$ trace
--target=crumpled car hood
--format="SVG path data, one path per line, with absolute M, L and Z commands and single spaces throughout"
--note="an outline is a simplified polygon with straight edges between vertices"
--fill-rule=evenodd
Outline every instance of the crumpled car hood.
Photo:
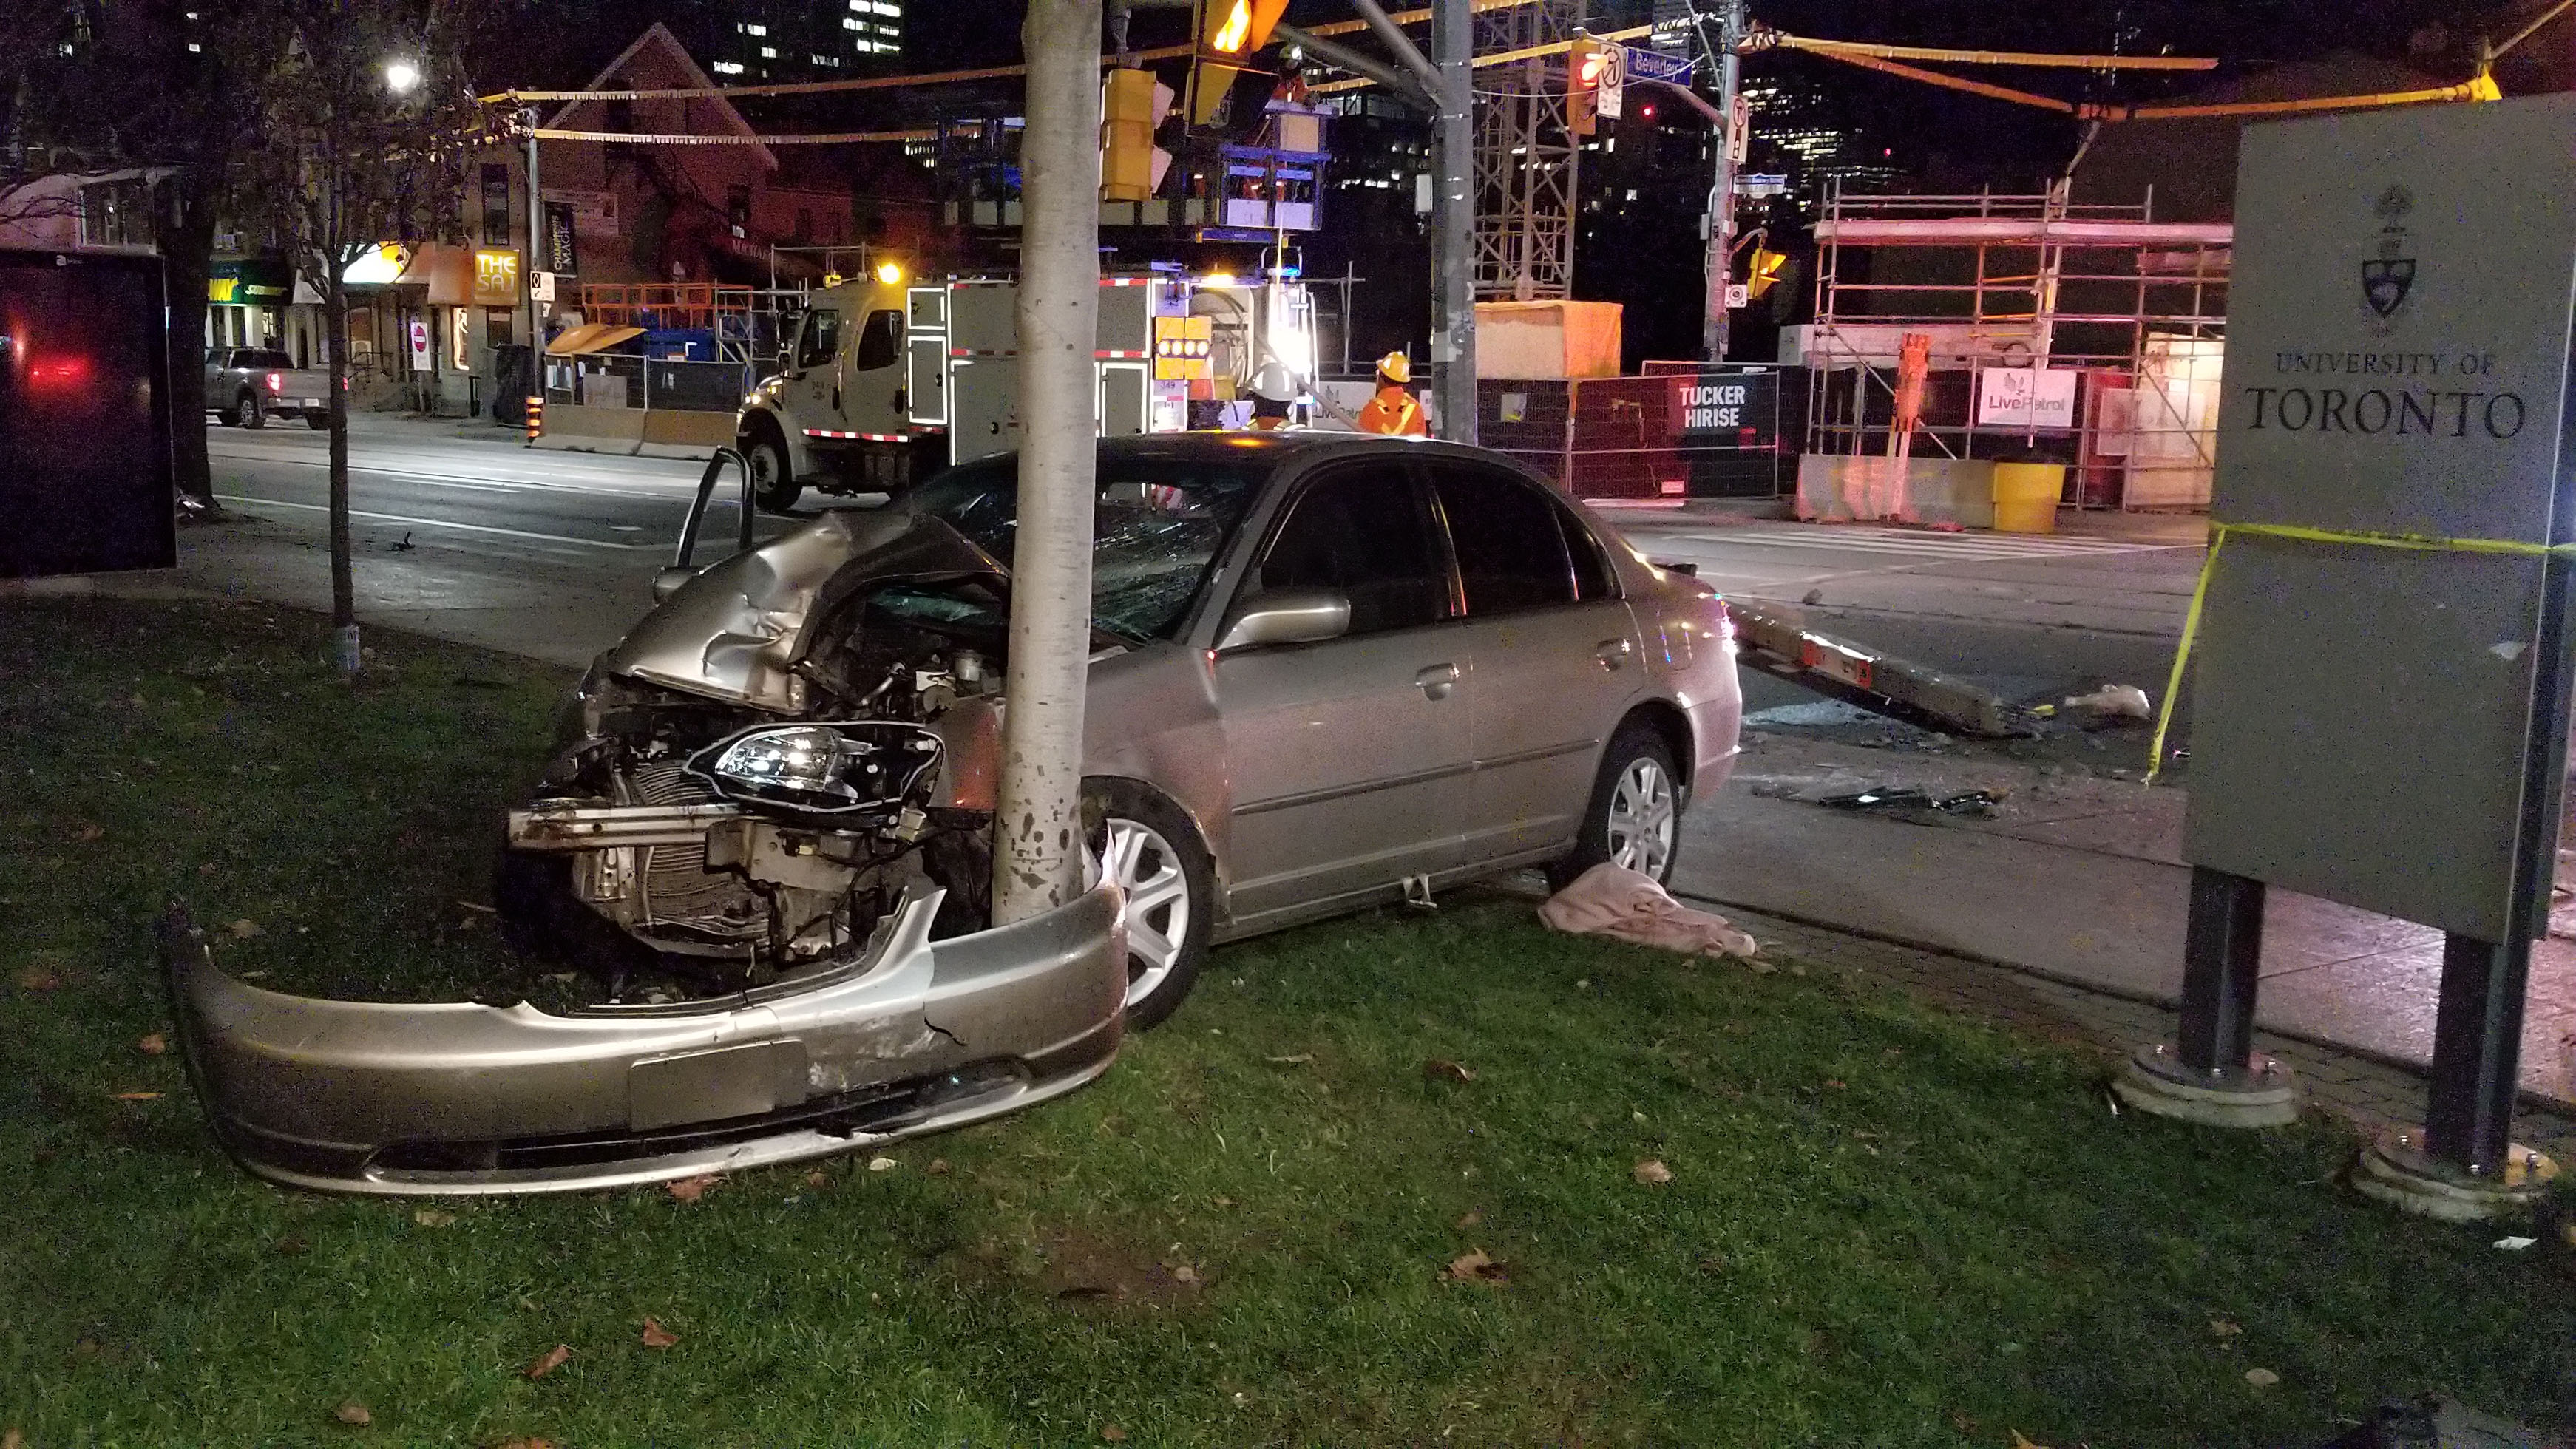
M 939 518 L 897 508 L 880 511 L 829 510 L 781 537 L 713 564 L 649 612 L 597 662 L 599 671 L 781 714 L 800 714 L 805 708 L 804 681 L 790 670 L 805 651 L 807 626 L 854 592 L 880 581 L 928 575 L 983 575 L 1007 583 L 1008 568 Z

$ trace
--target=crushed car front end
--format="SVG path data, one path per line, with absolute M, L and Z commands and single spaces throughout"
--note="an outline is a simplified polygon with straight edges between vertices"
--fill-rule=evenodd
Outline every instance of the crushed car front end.
M 710 999 L 605 1004 L 553 1015 L 526 1004 L 350 1002 L 289 996 L 245 983 L 218 969 L 206 939 L 175 911 L 161 923 L 161 958 L 191 1076 L 222 1143 L 251 1172 L 302 1188 L 393 1195 L 528 1193 L 610 1187 L 790 1162 L 969 1124 L 1064 1095 L 1106 1072 L 1119 1046 L 1127 970 L 1116 887 L 1102 884 L 1055 911 L 1007 925 L 934 940 L 943 891 L 914 888 L 857 948 L 793 977 Z

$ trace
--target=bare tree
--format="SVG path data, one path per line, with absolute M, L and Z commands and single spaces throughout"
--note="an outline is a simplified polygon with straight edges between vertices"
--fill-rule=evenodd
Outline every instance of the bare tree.
M 329 541 L 339 665 L 354 674 L 361 658 L 351 559 L 349 498 L 347 269 L 386 244 L 419 245 L 457 234 L 466 157 L 485 140 L 459 57 L 475 0 L 258 0 L 252 21 L 285 38 L 273 62 L 245 79 L 259 141 L 241 160 L 236 214 L 273 237 L 292 259 L 299 278 L 323 299 L 328 403 Z

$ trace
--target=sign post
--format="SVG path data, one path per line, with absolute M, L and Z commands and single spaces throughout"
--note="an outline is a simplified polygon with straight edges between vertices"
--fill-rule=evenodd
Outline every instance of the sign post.
M 2140 1052 L 2118 1090 L 2141 1109 L 2228 1123 L 2279 1122 L 2296 1110 L 2287 1075 L 2252 1049 L 2265 889 L 2273 884 L 2444 930 L 2446 937 L 2426 1127 L 2388 1135 L 2366 1154 L 2354 1179 L 2363 1192 L 2436 1217 L 2484 1217 L 2529 1199 L 2555 1166 L 2509 1142 L 2528 959 L 2548 917 L 2568 733 L 2570 551 L 2576 551 L 2576 476 L 2569 473 L 2569 335 L 2576 299 L 2576 96 L 2550 98 L 2293 121 L 2248 128 L 2238 182 L 2236 247 L 2209 562 L 2204 573 L 2185 857 L 2194 865 L 2179 1043 Z

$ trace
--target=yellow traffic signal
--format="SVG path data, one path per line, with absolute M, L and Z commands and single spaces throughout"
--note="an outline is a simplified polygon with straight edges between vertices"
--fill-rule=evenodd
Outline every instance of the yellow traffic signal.
M 1244 56 L 1265 47 L 1283 14 L 1288 0 L 1200 0 L 1198 35 L 1203 49 L 1227 56 Z
M 1607 44 L 1587 37 L 1577 37 L 1570 44 L 1567 54 L 1567 131 L 1575 135 L 1595 134 L 1598 91 L 1609 61 Z
M 1172 105 L 1173 91 L 1160 84 L 1152 71 L 1141 69 L 1112 69 L 1104 80 L 1100 198 L 1107 202 L 1134 202 L 1146 200 L 1153 194 L 1171 157 L 1154 144 L 1154 134 Z
M 1759 298 L 1782 279 L 1790 258 L 1785 254 L 1756 247 L 1751 254 L 1747 279 L 1747 298 Z

